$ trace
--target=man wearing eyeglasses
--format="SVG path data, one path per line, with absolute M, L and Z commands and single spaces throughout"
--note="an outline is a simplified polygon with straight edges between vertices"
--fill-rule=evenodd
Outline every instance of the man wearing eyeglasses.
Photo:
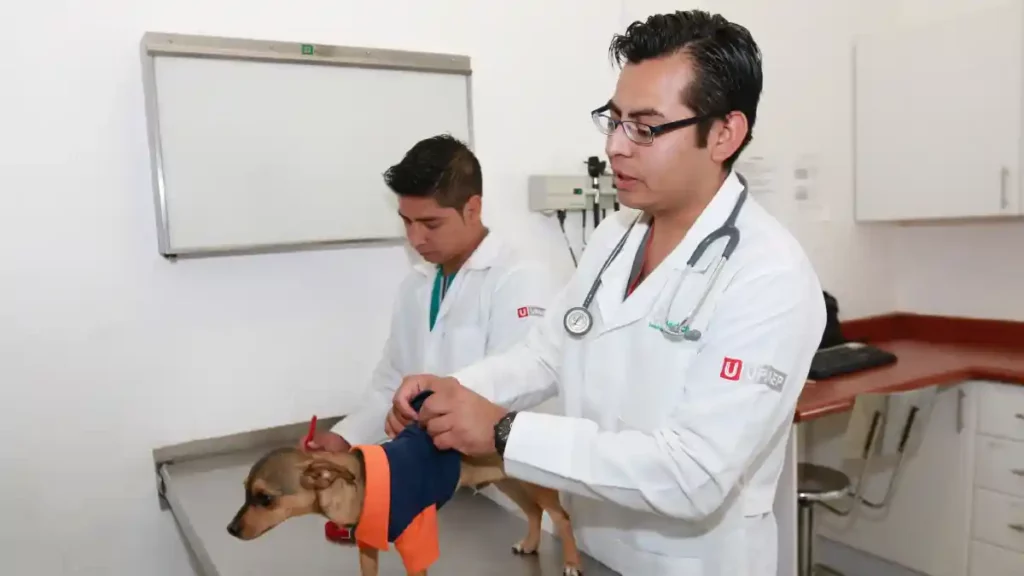
M 393 418 L 415 420 L 408 399 L 426 388 L 434 391 L 417 417 L 439 446 L 474 455 L 500 453 L 510 476 L 564 491 L 580 547 L 624 575 L 723 576 L 776 576 L 778 546 L 773 504 L 796 404 L 825 325 L 825 309 L 818 277 L 797 241 L 748 194 L 732 164 L 750 140 L 762 85 L 761 56 L 748 30 L 719 16 L 693 10 L 653 16 L 615 37 L 610 49 L 622 67 L 613 96 L 592 115 L 603 134 L 621 204 L 639 211 L 639 217 L 621 212 L 603 222 L 590 241 L 575 275 L 552 303 L 544 320 L 516 347 L 448 375 L 407 377 L 394 397 Z M 559 393 L 565 414 L 521 412 Z

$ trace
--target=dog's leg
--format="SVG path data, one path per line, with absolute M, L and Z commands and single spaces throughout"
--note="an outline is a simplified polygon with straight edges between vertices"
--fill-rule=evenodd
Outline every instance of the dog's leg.
M 359 547 L 360 553 L 360 570 L 361 576 L 378 576 L 378 550 L 374 548 L 361 546 Z
M 537 552 L 541 534 L 543 511 L 539 505 L 518 481 L 507 479 L 496 483 L 495 486 L 517 504 L 527 517 L 528 527 L 526 536 L 520 541 L 512 546 L 513 554 L 533 554 Z
M 531 484 L 527 489 L 531 492 L 538 505 L 549 514 L 561 540 L 564 566 L 563 576 L 582 576 L 582 570 L 580 557 L 569 516 L 562 506 L 557 491 Z

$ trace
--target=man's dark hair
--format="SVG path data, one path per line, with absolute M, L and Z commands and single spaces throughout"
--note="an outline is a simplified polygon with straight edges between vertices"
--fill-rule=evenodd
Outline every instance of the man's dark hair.
M 447 134 L 442 134 L 419 141 L 408 151 L 400 162 L 390 167 L 384 174 L 384 179 L 389 188 L 399 196 L 433 197 L 441 206 L 461 210 L 473 195 L 482 195 L 482 177 L 480 164 L 472 151 L 461 141 Z
M 645 22 L 637 21 L 632 23 L 624 33 L 613 36 L 608 55 L 620 66 L 625 62 L 636 64 L 646 60 L 676 55 L 687 56 L 693 66 L 696 77 L 682 96 L 682 102 L 698 115 L 708 115 L 713 117 L 697 125 L 698 146 L 705 147 L 713 120 L 734 111 L 742 112 L 747 117 L 748 133 L 736 153 L 724 163 L 729 168 L 751 140 L 762 86 L 761 52 L 749 31 L 745 27 L 731 22 L 719 15 L 700 10 L 689 10 L 649 16 Z

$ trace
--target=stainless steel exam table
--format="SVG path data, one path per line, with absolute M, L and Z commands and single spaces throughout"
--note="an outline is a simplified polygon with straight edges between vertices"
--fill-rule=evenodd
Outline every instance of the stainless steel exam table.
M 316 516 L 293 518 L 253 541 L 239 541 L 228 534 L 226 526 L 244 500 L 243 482 L 253 462 L 270 447 L 281 444 L 284 437 L 292 444 L 303 434 L 299 425 L 224 439 L 198 442 L 154 450 L 162 505 L 172 512 L 196 570 L 202 576 L 276 576 L 286 574 L 301 574 L 305 576 L 359 576 L 357 548 L 329 543 L 324 538 L 324 518 Z M 441 558 L 430 571 L 433 576 L 446 574 L 558 576 L 562 574 L 560 543 L 547 532 L 543 532 L 539 553 L 530 557 L 512 554 L 512 545 L 525 535 L 526 522 L 483 495 L 463 489 L 439 513 Z M 381 554 L 380 572 L 382 576 L 405 574 L 399 556 L 392 550 Z M 589 557 L 583 556 L 583 571 L 586 576 L 612 576 L 617 574 Z

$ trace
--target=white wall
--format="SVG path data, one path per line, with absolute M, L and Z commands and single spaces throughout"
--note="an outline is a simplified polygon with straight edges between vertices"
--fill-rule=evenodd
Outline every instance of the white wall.
M 900 310 L 929 314 L 1002 319 L 1024 321 L 1024 222 L 1005 222 L 1000 223 L 905 227 L 898 229 L 892 256 L 895 268 L 898 290 L 896 305 Z
M 0 459 L 0 574 L 186 574 L 190 571 L 168 515 L 157 511 L 150 449 L 161 445 L 344 412 L 364 384 L 384 338 L 394 287 L 407 267 L 403 250 L 354 250 L 167 263 L 157 256 L 137 44 L 143 31 L 152 30 L 466 53 L 473 58 L 476 143 L 485 170 L 485 217 L 497 231 L 512 232 L 563 267 L 570 263 L 556 225 L 526 214 L 525 181 L 530 172 L 581 173 L 585 157 L 601 152 L 603 142 L 586 113 L 609 95 L 615 73 L 603 55 L 621 17 L 620 0 L 532 1 L 486 3 L 463 0 L 440 1 L 104 0 L 82 3 L 43 0 L 0 7 L 0 316 Z M 384 268 L 377 282 L 364 282 L 370 263 Z
M 529 173 L 578 173 L 586 156 L 601 153 L 603 144 L 586 114 L 612 91 L 615 74 L 606 57 L 607 42 L 623 23 L 659 11 L 700 6 L 720 11 L 750 27 L 765 53 L 766 84 L 753 149 L 771 160 L 780 178 L 760 198 L 795 230 L 848 317 L 922 305 L 954 312 L 966 305 L 930 284 L 945 257 L 940 249 L 910 273 L 907 249 L 956 239 L 976 251 L 956 262 L 997 274 L 978 254 L 1000 238 L 1024 240 L 1018 225 L 928 231 L 854 226 L 852 220 L 850 34 L 880 16 L 870 3 L 808 0 L 679 2 L 606 0 L 480 2 L 454 0 L 370 2 L 327 0 L 282 3 L 269 0 L 98 0 L 82 5 L 42 0 L 0 10 L 0 264 L 0 383 L 6 393 L 0 408 L 0 510 L 0 572 L 7 574 L 187 574 L 189 569 L 168 517 L 156 507 L 150 451 L 155 446 L 343 412 L 356 397 L 379 351 L 396 282 L 407 268 L 404 251 L 367 249 L 168 263 L 157 257 L 139 73 L 138 40 L 144 30 L 207 34 L 467 53 L 473 58 L 476 144 L 485 172 L 485 218 L 498 232 L 510 232 L 567 274 L 569 262 L 556 224 L 525 211 L 525 180 Z M 792 202 L 792 168 L 804 155 L 814 155 L 820 201 L 809 209 Z M 362 282 L 369 263 L 384 267 L 380 281 Z M 890 258 L 894 234 L 909 243 Z M 1024 282 L 1024 272 L 1005 273 L 1006 284 Z M 935 301 L 920 298 L 915 283 L 930 289 Z

